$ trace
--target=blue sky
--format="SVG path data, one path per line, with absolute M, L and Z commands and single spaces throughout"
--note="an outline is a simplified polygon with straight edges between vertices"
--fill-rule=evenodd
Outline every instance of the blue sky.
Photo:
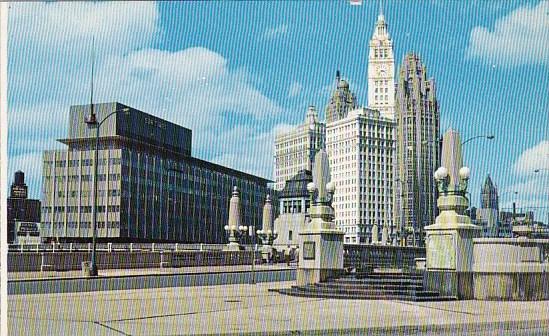
M 273 177 L 273 139 L 276 132 L 302 122 L 308 104 L 316 105 L 322 116 L 334 84 L 335 70 L 340 69 L 363 106 L 367 104 L 367 71 L 368 45 L 379 10 L 378 1 L 363 1 L 363 6 L 350 6 L 346 1 L 282 2 L 234 2 L 36 3 L 12 3 L 9 11 L 8 72 L 8 143 L 10 184 L 15 170 L 25 170 L 32 197 L 40 198 L 41 154 L 43 150 L 64 147 L 54 140 L 65 137 L 68 131 L 68 110 L 70 105 L 88 103 L 91 38 L 95 36 L 97 55 L 96 101 L 118 101 L 193 129 L 193 155 L 269 178 Z M 520 207 L 549 207 L 549 170 L 535 174 L 533 169 L 549 169 L 549 46 L 549 1 L 383 1 L 384 12 L 394 44 L 397 69 L 407 51 L 418 53 L 437 83 L 442 131 L 450 126 L 459 130 L 464 139 L 478 134 L 495 134 L 495 141 L 480 140 L 466 144 L 465 163 L 473 170 L 470 185 L 474 204 L 478 204 L 478 195 L 482 181 L 489 172 L 502 194 L 502 207 L 508 207 L 513 198 Z M 547 220 L 549 208 L 539 212 Z

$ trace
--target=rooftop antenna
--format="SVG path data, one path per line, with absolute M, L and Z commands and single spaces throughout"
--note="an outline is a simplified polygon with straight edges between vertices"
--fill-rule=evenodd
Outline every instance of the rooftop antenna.
M 90 103 L 90 114 L 87 119 L 86 122 L 89 126 L 97 124 L 96 123 L 96 116 L 94 112 L 93 98 L 94 80 L 94 74 L 95 52 L 95 44 L 94 37 L 92 37 L 92 54 L 91 75 L 91 82 Z

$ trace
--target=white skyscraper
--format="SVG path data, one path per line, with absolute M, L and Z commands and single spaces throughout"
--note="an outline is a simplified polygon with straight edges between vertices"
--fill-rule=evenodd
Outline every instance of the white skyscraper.
M 395 124 L 393 120 L 382 116 L 379 111 L 365 108 L 359 108 L 349 112 L 348 117 L 326 124 L 326 146 L 330 164 L 332 181 L 336 184 L 336 190 L 333 202 L 336 226 L 345 232 L 345 243 L 370 243 L 372 239 L 371 234 L 373 226 L 377 224 L 379 235 L 377 241 L 380 240 L 383 227 L 386 227 L 391 238 L 395 233 L 392 215 L 393 200 L 392 169 L 395 148 L 394 139 Z
M 315 106 L 309 106 L 304 123 L 289 132 L 277 134 L 275 138 L 275 187 L 278 191 L 283 189 L 286 181 L 293 177 L 300 171 L 304 169 L 308 170 L 312 170 L 314 157 L 317 151 L 324 147 L 325 139 L 325 124 L 319 121 L 317 112 Z
M 395 94 L 394 83 L 394 79 L 395 69 L 394 65 L 393 44 L 389 34 L 382 10 L 380 8 L 380 13 L 377 20 L 372 38 L 369 44 L 370 48 L 369 52 L 368 73 L 368 107 L 380 111 L 384 117 L 394 119 L 394 98 Z

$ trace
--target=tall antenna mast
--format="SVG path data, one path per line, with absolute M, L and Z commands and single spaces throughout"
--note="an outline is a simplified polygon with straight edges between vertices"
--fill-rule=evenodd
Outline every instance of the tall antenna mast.
M 94 37 L 92 37 L 92 56 L 91 75 L 91 90 L 90 99 L 91 115 L 94 116 L 96 115 L 94 113 L 93 100 L 94 78 L 94 73 L 95 53 L 95 48 Z
M 95 53 L 95 44 L 94 37 L 92 37 L 92 54 L 91 75 L 91 81 L 90 102 L 90 114 L 87 119 L 86 122 L 89 126 L 97 124 L 96 123 L 96 117 L 94 111 L 93 99 L 94 79 L 94 75 Z

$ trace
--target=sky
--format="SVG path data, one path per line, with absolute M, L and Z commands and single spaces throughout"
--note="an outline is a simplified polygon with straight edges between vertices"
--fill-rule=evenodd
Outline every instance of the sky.
M 95 42 L 96 64 L 94 102 L 117 101 L 192 129 L 194 156 L 273 180 L 273 154 L 274 135 L 303 122 L 308 105 L 316 105 L 322 118 L 335 83 L 335 72 L 339 69 L 362 105 L 367 106 L 367 75 L 368 45 L 379 10 L 379 1 L 363 1 L 362 6 L 351 6 L 347 1 L 213 2 L 45 2 L 13 3 L 9 5 L 8 42 L 8 124 L 9 185 L 16 170 L 25 171 L 30 197 L 41 198 L 42 151 L 65 147 L 56 140 L 68 135 L 68 113 L 70 105 L 89 103 L 92 38 Z M 441 119 L 441 133 L 450 127 L 459 130 L 463 140 L 478 135 L 495 135 L 495 140 L 478 139 L 465 145 L 464 162 L 472 171 L 469 187 L 473 205 L 478 205 L 481 186 L 488 173 L 498 186 L 501 208 L 508 208 L 514 200 L 519 208 L 537 209 L 536 214 L 543 222 L 549 219 L 549 1 L 435 1 L 383 1 L 383 10 L 393 42 L 397 70 L 407 52 L 417 53 L 436 82 Z

